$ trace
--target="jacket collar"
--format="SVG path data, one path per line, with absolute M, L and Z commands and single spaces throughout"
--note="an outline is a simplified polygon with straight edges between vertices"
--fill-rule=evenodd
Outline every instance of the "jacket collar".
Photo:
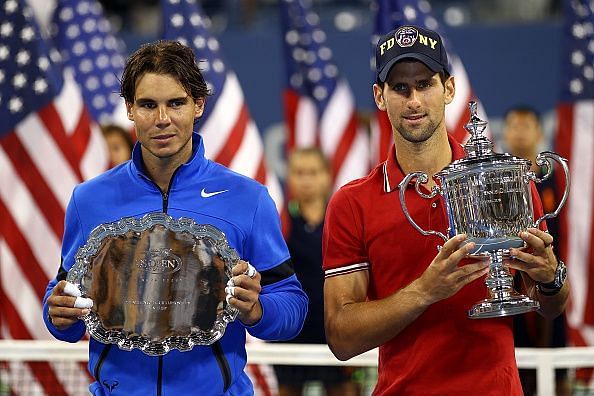
M 205 149 L 203 139 L 197 132 L 193 132 L 192 137 L 192 155 L 186 163 L 182 165 L 182 168 L 192 168 L 194 171 L 199 169 L 201 165 L 206 161 L 205 154 Z M 141 144 L 138 140 L 133 148 L 131 166 L 133 171 L 140 176 L 151 179 L 146 173 L 144 164 L 142 160 Z

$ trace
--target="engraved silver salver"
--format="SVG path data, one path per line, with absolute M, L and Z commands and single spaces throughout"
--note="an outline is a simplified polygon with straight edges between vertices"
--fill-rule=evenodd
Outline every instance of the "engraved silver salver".
M 78 250 L 75 263 L 67 275 L 67 281 L 76 284 L 84 297 L 91 298 L 94 303 L 89 314 L 82 317 L 91 336 L 102 343 L 113 344 L 124 350 L 138 349 L 150 356 L 164 355 L 171 350 L 188 351 L 196 345 L 210 345 L 222 337 L 228 324 L 235 319 L 238 313 L 237 309 L 226 302 L 225 286 L 232 276 L 231 269 L 239 259 L 237 252 L 228 246 L 225 235 L 213 225 L 197 224 L 193 219 L 187 218 L 176 219 L 164 213 L 150 213 L 139 219 L 128 217 L 112 223 L 100 225 L 92 231 L 85 245 Z

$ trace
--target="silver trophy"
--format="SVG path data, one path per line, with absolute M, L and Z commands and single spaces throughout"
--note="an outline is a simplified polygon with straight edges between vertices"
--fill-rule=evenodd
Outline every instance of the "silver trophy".
M 524 295 L 518 294 L 513 287 L 513 278 L 508 268 L 503 266 L 503 258 L 509 255 L 509 248 L 523 248 L 525 244 L 518 234 L 530 227 L 538 227 L 543 220 L 556 217 L 566 202 L 569 193 L 570 179 L 567 160 L 552 152 L 542 152 L 537 156 L 536 164 L 545 168 L 545 175 L 540 179 L 530 169 L 531 161 L 509 155 L 493 152 L 493 143 L 483 135 L 488 123 L 477 116 L 477 106 L 475 102 L 469 102 L 471 117 L 465 128 L 472 135 L 464 147 L 466 154 L 464 158 L 453 162 L 432 177 L 436 183 L 429 195 L 419 189 L 420 185 L 428 182 L 428 175 L 422 172 L 414 172 L 407 175 L 399 185 L 400 199 L 405 216 L 415 229 L 424 235 L 437 235 L 446 241 L 457 234 L 465 233 L 469 237 L 465 243 L 474 242 L 477 248 L 469 255 L 476 257 L 485 256 L 490 257 L 490 270 L 485 282 L 490 297 L 475 304 L 468 312 L 469 318 L 487 318 L 513 315 L 538 310 L 539 303 Z M 410 216 L 405 199 L 406 186 L 415 179 L 415 191 L 425 199 L 431 199 L 439 194 L 443 200 L 449 224 L 446 235 L 438 231 L 422 230 Z M 563 167 L 565 178 L 565 190 L 561 200 L 554 212 L 545 214 L 534 221 L 530 182 L 540 183 L 548 179 L 553 171 L 553 160 Z
M 83 297 L 91 298 L 94 303 L 90 313 L 82 317 L 92 338 L 104 343 L 115 344 L 123 350 L 138 349 L 151 356 L 163 355 L 173 349 L 184 351 L 190 350 L 196 345 L 210 345 L 223 336 L 228 323 L 236 318 L 238 311 L 226 301 L 225 287 L 232 277 L 231 269 L 239 259 L 236 251 L 228 246 L 224 234 L 212 225 L 201 225 L 189 218 L 175 219 L 164 213 L 150 213 L 139 219 L 128 217 L 116 222 L 98 226 L 91 233 L 85 245 L 77 251 L 74 264 L 67 276 L 68 281 L 78 286 Z

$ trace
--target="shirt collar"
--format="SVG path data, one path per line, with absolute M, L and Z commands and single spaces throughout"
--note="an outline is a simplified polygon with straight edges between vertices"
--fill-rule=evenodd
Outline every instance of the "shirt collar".
M 402 171 L 396 159 L 396 154 L 395 145 L 392 143 L 387 160 L 384 162 L 382 167 L 384 176 L 384 191 L 388 193 L 396 190 L 399 184 L 404 178 L 406 176 Z M 464 158 L 465 152 L 463 146 L 458 142 L 448 133 L 448 141 L 452 150 L 452 161 L 458 160 Z

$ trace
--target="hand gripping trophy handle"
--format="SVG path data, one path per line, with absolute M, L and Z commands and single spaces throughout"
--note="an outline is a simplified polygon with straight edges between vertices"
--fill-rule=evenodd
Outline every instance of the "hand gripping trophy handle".
M 420 184 L 424 184 L 428 182 L 428 176 L 426 173 L 418 171 L 406 175 L 399 185 L 399 195 L 402 208 L 404 215 L 413 227 L 422 234 L 426 236 L 433 235 L 439 236 L 446 242 L 450 239 L 441 232 L 432 230 L 423 230 L 412 218 L 408 209 L 405 196 L 406 188 L 411 181 L 416 178 L 415 187 L 416 192 L 422 197 L 426 199 L 431 199 L 441 193 L 441 188 L 436 185 L 432 187 L 430 194 L 426 194 L 420 190 Z
M 540 183 L 546 181 L 551 176 L 553 168 L 551 160 L 556 161 L 562 168 L 564 172 L 565 182 L 565 189 L 562 197 L 557 207 L 553 212 L 545 214 L 534 222 L 534 227 L 537 229 L 542 221 L 556 217 L 564 206 L 568 198 L 570 189 L 570 174 L 566 159 L 553 152 L 547 151 L 538 154 L 536 160 L 536 165 L 545 167 L 545 173 L 542 178 L 538 178 L 534 172 L 529 172 L 527 176 L 536 183 Z

